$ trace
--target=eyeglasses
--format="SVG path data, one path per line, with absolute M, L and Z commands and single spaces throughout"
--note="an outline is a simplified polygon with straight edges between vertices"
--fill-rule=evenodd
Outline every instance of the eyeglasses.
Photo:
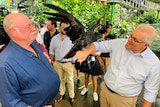
M 132 34 L 128 37 L 130 38 L 132 42 L 137 43 L 142 43 L 143 44 L 147 42 L 142 42 L 137 40 L 136 38 L 132 36 Z
M 13 26 L 13 27 L 26 29 L 30 30 L 34 27 L 36 27 L 32 24 L 29 24 L 25 26 Z

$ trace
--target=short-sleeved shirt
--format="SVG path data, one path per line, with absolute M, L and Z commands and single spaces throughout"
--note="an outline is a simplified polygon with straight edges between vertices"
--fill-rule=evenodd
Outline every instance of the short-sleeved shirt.
M 63 58 L 70 50 L 73 46 L 74 45 L 68 36 L 67 36 L 62 40 L 61 41 L 60 33 L 56 35 L 52 38 L 50 45 L 50 49 L 49 54 L 54 55 L 55 56 L 55 60 L 63 62 L 75 60 L 75 57 L 73 57 L 66 59 L 68 58 L 63 59 Z
M 52 35 L 51 36 L 49 31 L 46 31 L 44 34 L 43 42 L 44 41 L 45 46 L 48 51 L 49 54 L 50 41 L 51 42 L 52 37 L 53 37 L 59 33 L 59 31 L 57 29 L 56 32 Z

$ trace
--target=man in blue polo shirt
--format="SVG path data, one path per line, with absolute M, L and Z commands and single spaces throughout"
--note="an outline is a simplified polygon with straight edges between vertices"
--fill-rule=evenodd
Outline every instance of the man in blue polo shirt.
M 1 85 L 0 92 L 0 100 L 2 104 L 3 107 L 40 107 L 44 106 L 47 107 L 51 107 L 51 104 L 58 92 L 60 83 L 59 77 L 48 60 L 44 55 L 41 50 L 38 46 L 36 42 L 34 42 L 37 35 L 36 36 L 37 32 L 36 29 L 32 24 L 32 22 L 26 15 L 18 13 L 12 13 L 8 15 L 4 18 L 4 20 L 3 25 L 5 30 L 11 39 L 11 40 L 7 46 L 0 55 L 0 87 Z

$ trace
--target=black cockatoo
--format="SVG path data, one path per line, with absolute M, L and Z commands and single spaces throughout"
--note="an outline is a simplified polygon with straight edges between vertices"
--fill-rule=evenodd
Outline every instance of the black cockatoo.
M 57 21 L 69 22 L 67 23 L 71 24 L 65 29 L 67 32 L 67 36 L 69 36 L 72 41 L 74 45 L 70 51 L 63 57 L 65 58 L 69 58 L 75 55 L 78 50 L 80 50 L 85 47 L 89 44 L 101 38 L 103 36 L 100 33 L 94 32 L 95 28 L 97 28 L 100 24 L 100 20 L 101 18 L 90 26 L 85 32 L 84 26 L 81 23 L 81 22 L 76 19 L 73 15 L 62 9 L 54 5 L 48 4 L 44 4 L 45 6 L 57 11 L 56 13 L 46 12 L 43 13 L 49 15 L 54 16 L 52 17 L 51 18 Z

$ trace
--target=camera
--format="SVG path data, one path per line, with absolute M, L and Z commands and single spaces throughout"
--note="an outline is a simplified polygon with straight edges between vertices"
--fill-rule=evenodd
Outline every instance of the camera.
M 4 7 L 0 7 L 0 18 L 1 16 L 0 23 L 0 45 L 7 44 L 9 43 L 10 39 L 9 37 L 5 31 L 3 27 L 3 19 L 8 13 L 9 15 L 9 11 Z
M 2 25 L 0 25 L 0 45 L 7 44 L 9 43 L 10 39 L 6 32 L 4 30 Z M 2 23 L 1 21 L 0 23 Z
M 107 19 L 106 21 L 106 25 L 100 25 L 98 29 L 99 29 L 99 33 L 102 34 L 104 34 L 109 27 L 113 25 L 112 24 L 111 25 Z

